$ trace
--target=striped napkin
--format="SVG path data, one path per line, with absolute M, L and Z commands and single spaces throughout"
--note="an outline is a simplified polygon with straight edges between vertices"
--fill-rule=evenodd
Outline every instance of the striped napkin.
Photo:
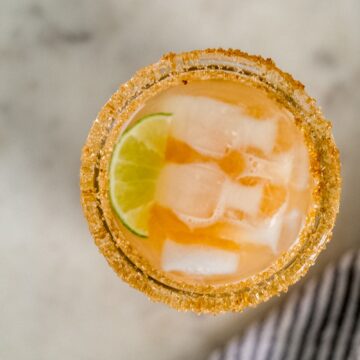
M 345 254 L 336 265 L 329 265 L 320 278 L 314 278 L 292 294 L 282 306 L 272 311 L 265 319 L 250 326 L 242 336 L 233 339 L 222 349 L 217 349 L 207 360 L 323 360 L 327 359 L 344 360 L 360 360 L 360 251 Z

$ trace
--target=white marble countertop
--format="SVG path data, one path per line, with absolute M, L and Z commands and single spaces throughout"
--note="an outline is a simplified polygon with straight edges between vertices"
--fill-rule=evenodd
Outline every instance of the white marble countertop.
M 137 68 L 155 61 L 165 52 L 217 46 L 238 48 L 273 58 L 281 68 L 292 73 L 305 84 L 310 94 L 317 98 L 326 116 L 333 120 L 334 133 L 342 156 L 344 184 L 341 213 L 338 219 L 334 238 L 311 272 L 316 273 L 347 249 L 359 247 L 360 221 L 360 162 L 360 4 L 359 0 L 245 1 L 232 0 L 132 1 L 125 0 L 79 1 L 2 0 L 0 8 L 0 203 L 1 242 L 0 250 L 0 358 L 9 360 L 22 359 L 34 360 L 143 359 L 165 360 L 204 359 L 209 351 L 265 312 L 278 298 L 242 314 L 228 314 L 215 317 L 176 312 L 160 304 L 153 304 L 144 296 L 120 281 L 106 263 L 91 240 L 79 203 L 79 164 L 80 150 L 92 122 L 100 108 L 121 82 L 127 80 Z

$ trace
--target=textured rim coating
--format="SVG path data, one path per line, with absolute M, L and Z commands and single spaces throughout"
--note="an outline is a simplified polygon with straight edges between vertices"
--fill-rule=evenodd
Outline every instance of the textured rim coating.
M 246 54 L 238 50 L 209 49 L 178 54 L 170 53 L 162 57 L 159 62 L 139 70 L 129 81 L 122 85 L 101 110 L 92 126 L 82 153 L 82 160 L 80 181 L 82 206 L 95 242 L 111 266 L 121 278 L 156 301 L 161 301 L 178 310 L 190 310 L 200 313 L 218 313 L 228 311 L 240 311 L 249 306 L 254 306 L 287 289 L 304 275 L 330 239 L 339 207 L 341 181 L 339 154 L 332 136 L 330 122 L 326 121 L 314 100 L 307 95 L 302 84 L 277 68 L 272 60 Z M 128 241 L 126 231 L 111 208 L 108 185 L 109 184 L 108 171 L 113 148 L 132 115 L 149 99 L 169 87 L 188 80 L 223 79 L 247 83 L 266 90 L 269 95 L 293 113 L 296 125 L 302 133 L 309 152 L 310 162 L 310 171 L 314 180 L 313 197 L 313 205 L 307 216 L 305 225 L 299 236 L 299 240 L 273 264 L 262 272 L 236 283 L 221 286 L 203 285 L 192 285 L 170 279 L 166 274 L 154 268 Z

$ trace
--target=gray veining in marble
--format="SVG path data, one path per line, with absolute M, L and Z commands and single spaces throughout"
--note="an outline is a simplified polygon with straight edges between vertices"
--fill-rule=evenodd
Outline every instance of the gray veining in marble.
M 178 313 L 160 304 L 155 304 L 117 279 L 93 244 L 80 208 L 78 182 L 80 150 L 95 115 L 119 84 L 129 78 L 136 69 L 157 60 L 163 52 L 209 47 L 234 47 L 273 58 L 281 68 L 292 73 L 305 84 L 311 95 L 317 98 L 326 116 L 332 119 L 336 140 L 341 150 L 343 165 L 344 187 L 341 211 L 333 240 L 311 272 L 317 272 L 347 249 L 359 247 L 360 183 L 359 157 L 360 153 L 360 2 L 356 0 L 310 0 L 280 1 L 197 0 L 167 1 L 125 0 L 79 1 L 2 0 L 0 7 L 0 229 L 0 358 L 9 360 L 22 359 L 36 360 L 147 359 L 161 360 L 204 359 L 209 351 L 265 312 L 277 299 L 241 314 L 228 314 L 217 317 Z

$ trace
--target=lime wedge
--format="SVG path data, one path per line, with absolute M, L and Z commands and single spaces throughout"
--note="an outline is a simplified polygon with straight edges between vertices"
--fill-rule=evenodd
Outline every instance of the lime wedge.
M 170 113 L 156 113 L 148 115 L 141 119 L 132 127 L 123 133 L 115 147 L 112 156 L 110 167 L 110 199 L 113 208 L 120 219 L 128 229 L 139 236 L 144 237 L 148 237 L 148 222 L 150 210 L 153 203 L 158 175 L 164 163 L 166 146 L 170 125 Z

